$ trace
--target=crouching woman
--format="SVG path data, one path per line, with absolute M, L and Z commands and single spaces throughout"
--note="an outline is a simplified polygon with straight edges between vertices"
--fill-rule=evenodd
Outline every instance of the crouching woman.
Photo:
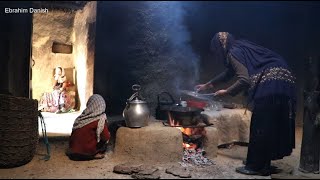
M 107 149 L 107 144 L 110 138 L 110 134 L 107 125 L 107 118 L 105 112 L 106 105 L 103 97 L 97 94 L 93 94 L 89 99 L 86 105 L 86 109 L 82 113 L 81 115 L 77 117 L 73 125 L 72 132 L 69 141 L 69 147 L 66 154 L 71 160 L 83 160 L 102 159 Z

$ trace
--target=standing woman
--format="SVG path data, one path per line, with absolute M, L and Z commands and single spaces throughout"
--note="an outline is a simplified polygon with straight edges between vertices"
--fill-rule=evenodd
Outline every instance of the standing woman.
M 249 97 L 248 100 L 253 105 L 250 129 L 250 136 L 246 164 L 244 167 L 240 167 L 235 170 L 239 173 L 250 175 L 270 175 L 271 171 L 271 160 L 277 160 L 290 155 L 295 145 L 295 114 L 296 94 L 295 79 L 285 60 L 278 54 L 268 49 L 247 40 L 235 40 L 231 34 L 227 32 L 220 32 L 215 34 L 211 42 L 211 49 L 215 56 L 216 60 L 222 60 L 227 68 L 226 70 L 216 77 L 204 84 L 197 85 L 196 88 L 199 92 L 214 87 L 216 83 L 227 81 L 233 76 L 237 76 L 237 81 L 229 87 L 215 92 L 215 96 L 229 95 L 233 96 L 247 89 Z
M 93 94 L 89 99 L 86 105 L 86 108 L 79 117 L 77 117 L 73 125 L 72 132 L 69 141 L 69 148 L 65 154 L 72 160 L 86 160 L 99 159 L 104 158 L 104 154 L 107 149 L 107 144 L 110 138 L 110 134 L 107 125 L 107 118 L 105 112 L 106 105 L 104 100 L 102 96 L 97 94 Z

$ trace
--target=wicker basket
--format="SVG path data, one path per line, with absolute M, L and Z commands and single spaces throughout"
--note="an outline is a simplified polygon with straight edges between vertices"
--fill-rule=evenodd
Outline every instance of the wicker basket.
M 0 168 L 8 168 L 20 166 L 26 164 L 32 160 L 35 154 L 39 138 L 38 127 L 38 112 L 37 107 L 38 103 L 37 100 L 0 94 Z

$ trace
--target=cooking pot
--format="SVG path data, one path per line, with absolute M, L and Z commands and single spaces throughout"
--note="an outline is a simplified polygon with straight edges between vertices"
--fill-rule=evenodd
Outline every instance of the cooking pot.
M 201 114 L 201 112 L 204 110 L 200 108 L 190 107 L 183 107 L 179 105 L 173 105 L 169 106 L 165 106 L 161 109 L 167 111 L 168 117 L 169 115 L 168 122 L 170 124 L 174 123 L 169 121 L 175 120 L 174 125 L 178 124 L 181 126 L 194 126 L 198 124 L 198 119 Z
M 203 111 L 203 108 L 193 107 L 184 107 L 180 104 L 176 103 L 173 97 L 170 93 L 166 92 L 161 92 L 163 93 L 158 94 L 158 105 L 156 109 L 156 119 L 163 120 L 167 120 L 169 124 L 173 125 L 172 124 L 171 120 L 175 120 L 175 126 L 178 122 L 179 126 L 192 126 L 197 125 L 200 116 L 202 111 Z

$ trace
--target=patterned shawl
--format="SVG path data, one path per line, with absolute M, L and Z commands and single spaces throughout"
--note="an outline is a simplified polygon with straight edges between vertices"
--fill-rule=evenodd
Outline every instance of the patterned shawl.
M 106 105 L 104 100 L 102 96 L 97 94 L 93 94 L 89 99 L 86 105 L 86 109 L 83 111 L 81 115 L 77 117 L 73 125 L 73 129 L 71 130 L 75 130 L 83 127 L 91 123 L 91 122 L 98 121 L 98 124 L 96 132 L 97 138 L 97 142 L 101 141 L 100 140 L 100 135 L 102 132 L 104 128 L 107 118 L 105 112 Z

